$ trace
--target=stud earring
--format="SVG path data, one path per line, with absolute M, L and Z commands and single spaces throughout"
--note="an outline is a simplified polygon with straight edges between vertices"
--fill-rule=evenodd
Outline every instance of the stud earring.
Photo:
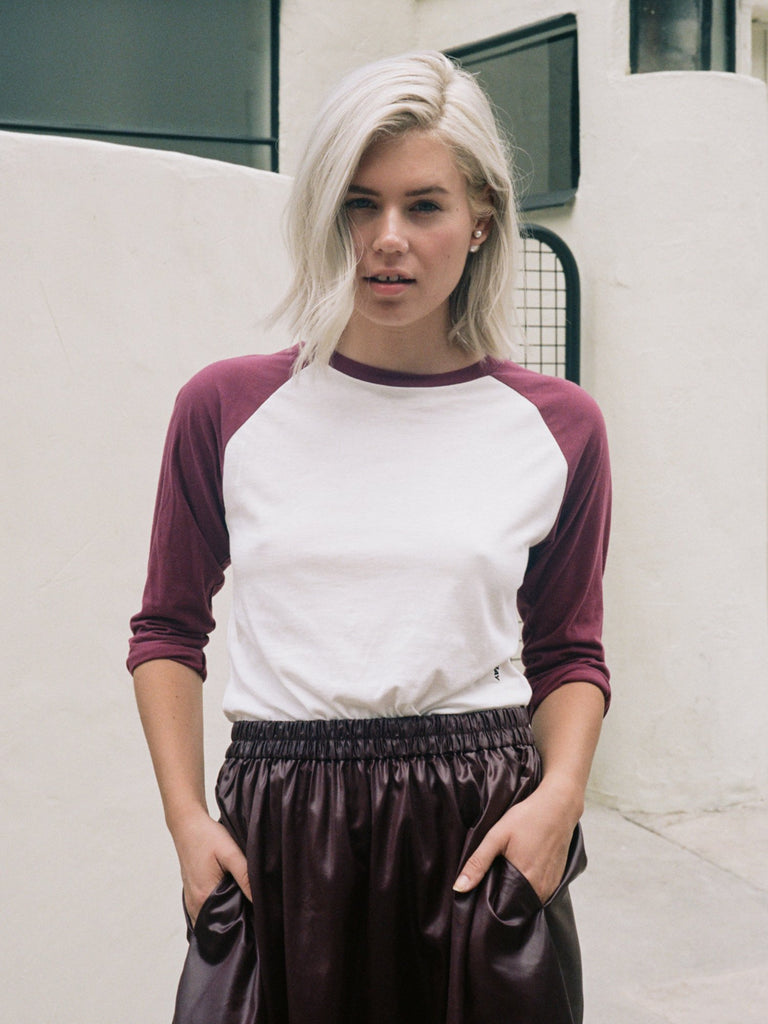
M 477 229 L 473 231 L 473 237 L 477 238 L 481 238 L 483 233 L 481 229 Z
M 469 252 L 473 254 L 477 253 L 479 250 L 480 246 L 476 244 L 474 244 L 469 247 Z

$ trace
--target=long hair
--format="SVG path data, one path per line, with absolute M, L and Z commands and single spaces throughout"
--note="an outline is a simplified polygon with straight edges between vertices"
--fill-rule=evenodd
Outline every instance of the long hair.
M 506 358 L 512 349 L 512 285 L 518 236 L 509 151 L 499 132 L 490 104 L 475 78 L 439 52 L 428 52 L 387 59 L 362 67 L 343 79 L 320 109 L 295 179 L 287 215 L 287 239 L 294 266 L 294 282 L 274 317 L 285 317 L 301 346 L 298 366 L 329 360 L 354 310 L 356 255 L 344 205 L 348 188 L 365 151 L 376 141 L 415 130 L 430 133 L 448 147 L 466 181 L 473 216 L 491 218 L 491 230 L 477 254 L 469 255 L 461 278 L 450 298 L 451 342 L 468 353 Z

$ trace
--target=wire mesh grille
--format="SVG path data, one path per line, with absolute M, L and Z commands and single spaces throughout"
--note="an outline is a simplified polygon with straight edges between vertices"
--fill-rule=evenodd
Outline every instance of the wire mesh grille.
M 579 350 L 580 288 L 578 269 L 572 253 L 564 241 L 548 228 L 529 223 L 522 226 L 522 270 L 515 296 L 521 325 L 525 336 L 525 347 L 521 363 L 533 370 L 579 382 L 580 356 Z
M 559 257 L 546 242 L 527 233 L 523 237 L 523 269 L 516 297 L 522 325 L 526 339 L 523 363 L 527 367 L 543 373 L 562 377 L 566 377 L 567 313 L 567 286 L 565 270 Z

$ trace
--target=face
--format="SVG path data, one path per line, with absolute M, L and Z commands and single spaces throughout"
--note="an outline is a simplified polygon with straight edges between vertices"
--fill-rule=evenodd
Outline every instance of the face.
M 466 182 L 447 147 L 433 136 L 415 131 L 376 143 L 367 150 L 356 171 L 344 202 L 358 258 L 355 307 L 350 329 L 367 331 L 401 331 L 416 327 L 421 339 L 446 343 L 450 327 L 449 298 L 461 278 L 471 245 L 478 245 L 485 239 L 487 224 L 474 216 L 469 202 Z M 472 233 L 481 230 L 479 238 Z

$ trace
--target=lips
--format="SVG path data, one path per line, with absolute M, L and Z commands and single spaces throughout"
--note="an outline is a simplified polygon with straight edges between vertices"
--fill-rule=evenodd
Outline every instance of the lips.
M 369 294 L 383 300 L 396 300 L 405 294 L 416 284 L 415 279 L 407 277 L 402 274 L 389 272 L 365 276 L 363 279 Z
M 415 280 L 400 274 L 390 274 L 378 274 L 366 276 L 365 280 L 372 282 L 384 284 L 411 283 Z

